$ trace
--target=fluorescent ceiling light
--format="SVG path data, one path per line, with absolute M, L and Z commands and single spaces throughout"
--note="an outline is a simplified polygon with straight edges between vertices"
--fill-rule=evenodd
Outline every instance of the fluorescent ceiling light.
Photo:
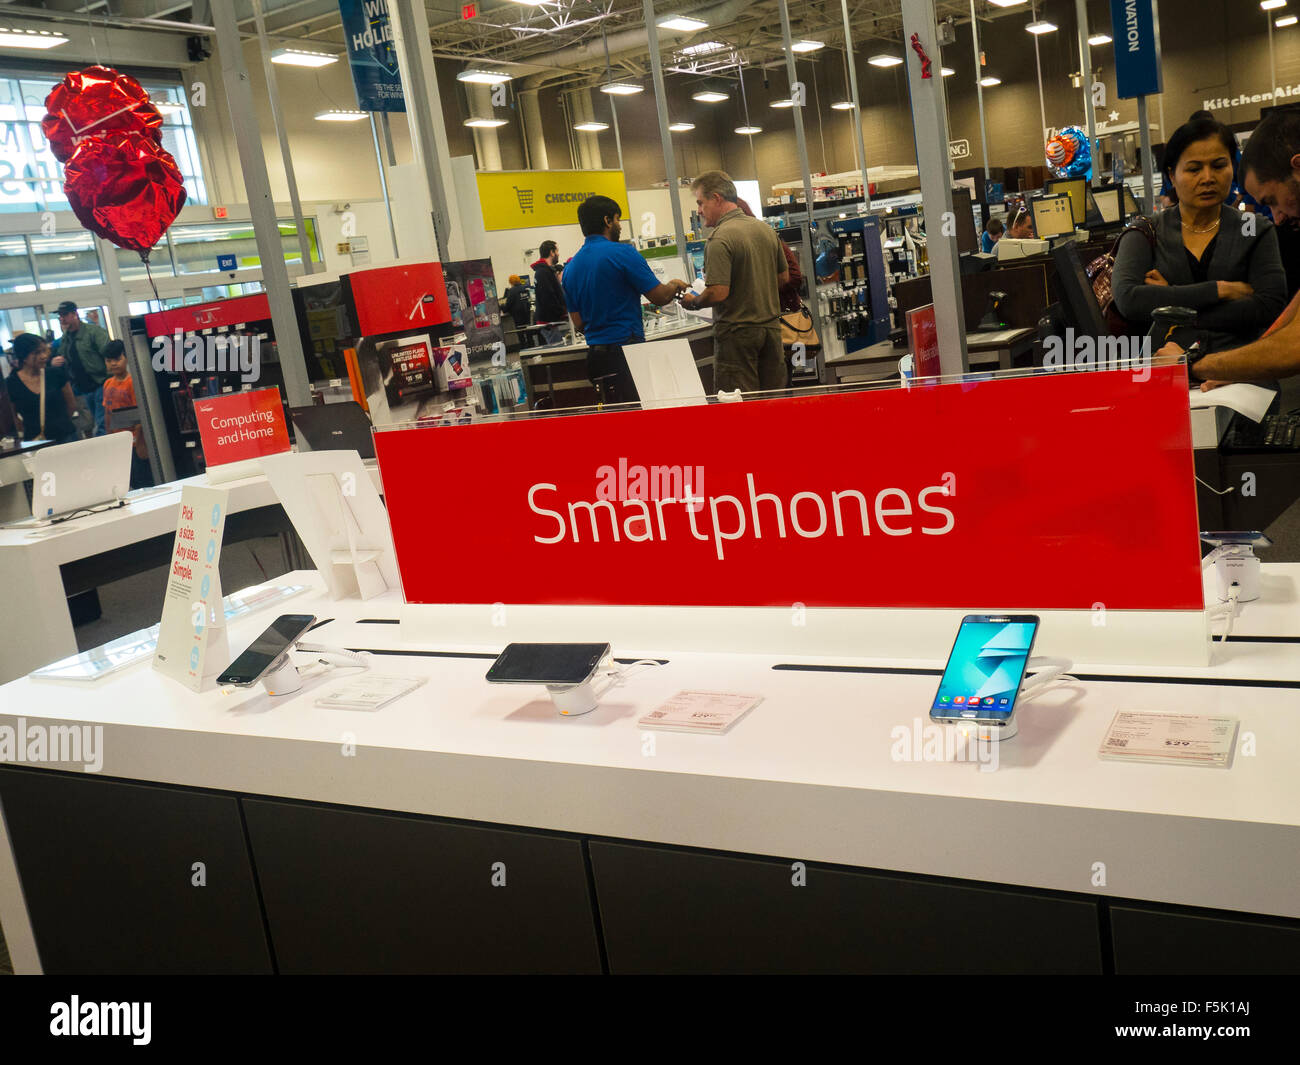
M 988 75 L 980 78 L 979 83 L 982 87 L 993 87 L 1001 84 L 1001 80 L 994 76 Z
M 1038 20 L 1027 25 L 1026 30 L 1032 34 L 1039 35 L 1057 31 L 1057 25 L 1045 20 Z
M 68 38 L 60 33 L 48 31 L 13 28 L 0 28 L 0 47 L 42 50 L 53 48 L 68 42 Z
M 852 110 L 854 107 L 852 101 L 840 101 L 834 102 L 831 106 L 832 109 L 837 110 Z
M 573 126 L 574 130 L 582 132 L 599 132 L 607 130 L 609 127 L 607 123 L 596 121 L 584 121 Z
M 512 80 L 511 75 L 502 72 L 477 69 L 467 69 L 456 74 L 457 80 L 464 82 L 476 84 L 495 85 L 506 83 Z
M 1294 15 L 1287 15 L 1279 18 L 1275 20 L 1275 27 L 1282 28 L 1297 24 L 1298 17 Z
M 676 122 L 671 124 L 670 124 L 668 128 L 670 132 L 684 132 L 692 130 L 696 127 L 693 123 L 685 122 Z
M 1286 0 L 1261 0 L 1260 7 L 1264 10 L 1272 10 L 1286 6 Z
M 713 90 L 703 90 L 692 95 L 692 99 L 699 102 L 712 103 L 722 102 L 729 99 L 729 94 Z
M 798 53 L 804 53 L 813 52 L 825 47 L 825 43 L 821 41 L 809 40 L 802 40 L 794 42 L 791 46 L 791 51 Z
M 693 32 L 707 27 L 708 23 L 698 19 L 685 16 L 671 16 L 657 22 L 657 28 L 687 32 Z
M 941 73 L 942 77 L 947 77 L 954 76 L 956 72 L 953 68 L 941 67 Z
M 1088 41 L 1089 45 L 1094 46 L 1098 46 L 1112 43 L 1112 37 L 1104 33 L 1100 33 L 1089 36 Z
M 273 49 L 272 56 L 272 62 L 277 64 L 308 67 L 322 67 L 337 62 L 339 57 L 335 54 L 288 47 Z
M 541 6 L 546 3 L 553 2 L 553 0 L 512 0 L 516 3 L 527 6 Z
M 314 119 L 322 121 L 330 121 L 347 122 L 364 120 L 369 117 L 368 113 L 360 110 L 329 109 L 317 113 Z
M 721 42 L 715 41 L 708 41 L 682 47 L 679 50 L 681 54 L 692 56 L 703 55 L 722 50 L 727 46 Z
M 868 62 L 871 65 L 883 68 L 894 67 L 903 63 L 903 59 L 894 55 L 879 54 L 869 57 Z
M 1026 0 L 989 0 L 989 2 L 995 6 L 1002 8 L 1007 8 L 1020 5 L 1028 1 Z
M 158 112 L 163 115 L 175 114 L 184 112 L 184 105 L 171 101 L 151 101 Z
M 781 99 L 770 102 L 770 107 L 775 108 L 792 108 L 794 104 L 792 99 Z
M 743 125 L 735 128 L 734 132 L 743 135 L 753 135 L 762 132 L 762 127 L 751 125 Z
M 485 118 L 476 117 L 464 120 L 463 125 L 472 128 L 498 128 L 507 124 L 507 120 L 503 119 Z
M 631 95 L 638 94 L 644 91 L 644 86 L 630 82 L 615 82 L 606 84 L 600 86 L 600 91 L 607 94 L 614 95 Z

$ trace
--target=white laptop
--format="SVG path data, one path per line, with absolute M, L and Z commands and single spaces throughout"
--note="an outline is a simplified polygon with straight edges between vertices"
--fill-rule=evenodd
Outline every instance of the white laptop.
M 130 432 L 114 432 L 106 435 L 40 449 L 32 457 L 32 509 L 34 518 L 47 520 L 121 501 L 129 491 L 133 437 Z

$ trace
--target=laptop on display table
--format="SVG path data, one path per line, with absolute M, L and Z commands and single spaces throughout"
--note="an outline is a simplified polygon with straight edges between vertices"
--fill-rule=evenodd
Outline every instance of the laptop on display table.
M 363 460 L 375 458 L 371 421 L 359 404 L 353 401 L 292 407 L 290 413 L 299 441 L 299 450 L 338 450 L 357 451 Z
M 34 518 L 46 521 L 60 521 L 81 513 L 124 505 L 129 490 L 133 435 L 127 432 L 114 432 L 106 435 L 45 448 L 32 455 L 32 513 Z

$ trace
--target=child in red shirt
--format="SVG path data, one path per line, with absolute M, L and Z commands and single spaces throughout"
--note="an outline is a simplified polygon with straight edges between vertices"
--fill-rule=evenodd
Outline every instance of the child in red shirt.
M 107 415 L 107 431 L 128 431 L 127 426 L 117 430 L 113 428 L 112 412 L 126 408 L 135 408 L 137 403 L 132 380 L 128 372 L 123 341 L 113 340 L 105 346 L 103 357 L 108 376 L 103 385 L 103 405 Z M 141 425 L 137 422 L 128 429 L 133 434 L 134 447 L 131 475 L 131 488 L 138 488 L 153 484 L 148 459 L 148 450 L 143 438 Z

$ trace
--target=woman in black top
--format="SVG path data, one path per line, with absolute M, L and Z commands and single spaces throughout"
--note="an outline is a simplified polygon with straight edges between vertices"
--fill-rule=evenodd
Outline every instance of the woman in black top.
M 1232 187 L 1236 142 L 1229 130 L 1211 118 L 1198 118 L 1183 125 L 1168 139 L 1163 167 L 1174 185 L 1176 204 L 1158 213 L 1154 223 L 1157 240 L 1155 248 L 1135 234 L 1122 239 L 1111 278 L 1115 305 L 1136 329 L 1145 332 L 1156 307 L 1179 306 L 1197 311 L 1196 327 L 1209 335 L 1211 350 L 1224 350 L 1252 342 L 1275 320 L 1287 302 L 1286 278 L 1274 225 L 1259 214 L 1245 214 L 1225 205 Z
M 5 381 L 14 408 L 22 422 L 23 438 L 27 440 L 47 439 L 60 444 L 75 441 L 81 437 L 72 420 L 76 405 L 71 386 L 64 370 L 46 366 L 50 353 L 50 345 L 38 335 L 23 333 L 15 337 L 9 357 L 14 370 Z M 42 379 L 45 395 L 43 424 L 41 412 Z

